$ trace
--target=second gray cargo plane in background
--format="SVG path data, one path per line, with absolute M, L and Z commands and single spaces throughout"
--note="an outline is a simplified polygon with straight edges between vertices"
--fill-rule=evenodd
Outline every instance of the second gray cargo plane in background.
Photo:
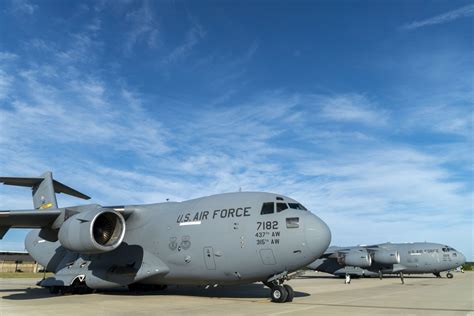
M 421 242 L 413 243 L 386 243 L 367 246 L 339 247 L 329 247 L 322 257 L 309 265 L 310 269 L 329 273 L 340 276 L 346 275 L 351 276 L 379 276 L 381 279 L 383 274 L 400 274 L 403 283 L 403 274 L 413 274 L 432 273 L 438 277 L 442 271 L 448 271 L 447 277 L 452 279 L 453 275 L 449 271 L 458 267 L 465 263 L 465 256 L 460 252 L 449 246 L 435 243 Z
M 85 199 L 89 197 L 53 179 L 50 171 L 40 177 L 30 178 L 1 177 L 0 182 L 9 185 L 32 187 L 34 210 L 14 211 L 0 211 L 0 239 L 11 228 L 36 228 L 27 235 L 25 246 L 32 257 L 49 271 L 54 272 L 54 276 L 41 281 L 39 285 L 48 288 L 52 293 L 85 292 L 89 290 L 127 286 L 131 289 L 162 288 L 169 284 L 194 284 L 211 286 L 250 283 L 261 281 L 271 289 L 271 298 L 275 303 L 292 301 L 294 293 L 292 288 L 283 282 L 291 277 L 293 272 L 306 266 L 322 255 L 330 243 L 331 235 L 327 225 L 298 202 L 283 195 L 259 192 L 240 192 L 215 195 L 181 202 L 170 202 L 154 204 L 107 207 L 94 204 L 62 208 L 58 208 L 55 193 L 63 193 Z

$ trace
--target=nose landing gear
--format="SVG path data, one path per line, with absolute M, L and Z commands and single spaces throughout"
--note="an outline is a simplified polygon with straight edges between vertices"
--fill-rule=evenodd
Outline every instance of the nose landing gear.
M 270 291 L 271 301 L 277 303 L 281 303 L 292 302 L 294 297 L 294 292 L 293 288 L 289 285 L 282 283 L 286 280 L 291 279 L 286 271 L 282 273 L 274 276 L 267 280 L 268 281 L 263 282 L 266 286 L 270 288 L 271 292 Z
M 271 291 L 271 301 L 277 303 L 279 303 L 292 302 L 294 297 L 294 291 L 291 286 L 285 284 L 283 285 L 277 285 L 270 287 Z

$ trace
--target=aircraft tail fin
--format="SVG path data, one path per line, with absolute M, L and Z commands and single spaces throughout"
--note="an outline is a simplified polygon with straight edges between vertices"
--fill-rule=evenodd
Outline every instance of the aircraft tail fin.
M 44 173 L 39 177 L 0 177 L 0 183 L 7 185 L 30 187 L 32 188 L 33 203 L 35 209 L 41 209 L 58 208 L 57 200 L 55 193 L 63 193 L 80 198 L 88 200 L 90 197 L 63 184 L 53 179 L 52 172 L 49 171 Z

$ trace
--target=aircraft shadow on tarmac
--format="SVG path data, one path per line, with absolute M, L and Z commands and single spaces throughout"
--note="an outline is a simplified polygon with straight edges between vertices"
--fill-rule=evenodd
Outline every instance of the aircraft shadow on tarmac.
M 299 276 L 298 279 L 342 279 L 345 277 L 344 276 L 322 275 L 302 275 L 304 276 Z M 406 279 L 436 279 L 437 277 L 433 275 L 404 275 L 405 280 Z M 370 277 L 352 276 L 352 279 L 378 279 L 378 277 L 374 276 Z M 385 275 L 384 274 L 383 279 L 400 279 L 400 276 L 394 275 Z M 446 277 L 442 277 L 441 279 L 446 279 Z
M 165 290 L 149 291 L 129 291 L 123 287 L 123 289 L 103 290 L 95 293 L 101 295 L 136 296 L 191 296 L 198 297 L 221 298 L 239 298 L 268 299 L 270 290 L 266 287 L 260 284 L 250 284 L 248 285 L 241 285 L 213 287 L 207 289 L 197 286 L 171 286 Z M 47 289 L 39 288 L 26 288 L 24 289 L 2 289 L 0 292 L 15 292 L 7 296 L 4 296 L 3 299 L 14 300 L 26 300 L 41 299 L 56 298 L 61 296 L 50 294 Z M 311 295 L 307 293 L 301 292 L 295 290 L 295 297 L 305 297 Z

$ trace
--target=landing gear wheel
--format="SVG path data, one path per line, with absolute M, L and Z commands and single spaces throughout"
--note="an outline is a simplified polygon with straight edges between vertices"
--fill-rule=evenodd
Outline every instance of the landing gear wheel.
M 434 272 L 436 273 L 432 273 L 438 278 L 441 278 L 441 276 L 439 272 Z
M 285 284 L 284 286 L 283 284 L 283 286 L 286 290 L 288 294 L 287 298 L 286 298 L 285 302 L 292 302 L 294 297 L 294 291 L 290 285 Z
M 280 303 L 284 303 L 287 299 L 288 295 L 288 293 L 284 286 L 278 285 L 271 288 L 271 298 L 272 302 Z
M 57 286 L 52 286 L 48 288 L 51 295 L 52 294 L 58 294 L 59 292 L 59 287 Z
M 449 272 L 448 272 L 446 276 L 449 280 L 450 279 L 453 278 L 453 274 Z

